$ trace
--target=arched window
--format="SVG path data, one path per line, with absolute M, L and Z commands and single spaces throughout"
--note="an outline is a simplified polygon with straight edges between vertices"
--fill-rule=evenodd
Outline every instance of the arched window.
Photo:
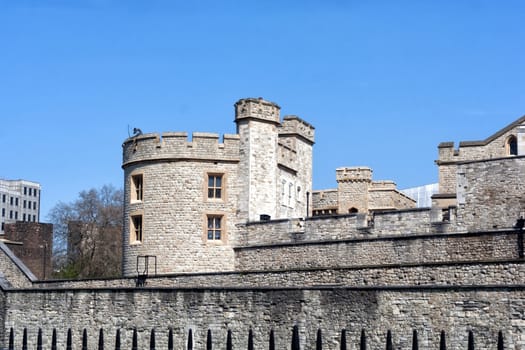
M 352 213 L 350 214 L 354 213 L 358 213 L 358 209 L 354 207 L 353 207 L 349 209 L 349 213 Z
M 517 139 L 516 137 L 512 135 L 507 139 L 506 148 L 506 153 L 511 156 L 514 155 L 518 155 L 518 148 Z

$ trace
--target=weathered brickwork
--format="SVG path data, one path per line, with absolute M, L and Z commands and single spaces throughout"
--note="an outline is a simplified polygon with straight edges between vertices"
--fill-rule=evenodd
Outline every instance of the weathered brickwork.
M 66 329 L 71 327 L 76 349 L 80 346 L 82 331 L 86 329 L 89 335 L 88 344 L 97 344 L 99 329 L 105 329 L 104 339 L 113 345 L 117 328 L 121 331 L 123 348 L 130 348 L 133 329 L 138 328 L 139 349 L 149 348 L 149 335 L 152 328 L 156 330 L 156 347 L 166 349 L 168 328 L 173 327 L 175 348 L 186 348 L 186 339 L 191 328 L 194 339 L 194 348 L 205 348 L 207 329 L 212 331 L 215 348 L 225 348 L 227 329 L 232 330 L 233 348 L 244 348 L 248 342 L 248 331 L 252 330 L 256 348 L 266 348 L 270 329 L 275 331 L 276 348 L 284 349 L 290 346 L 291 327 L 299 325 L 301 346 L 305 349 L 314 349 L 317 329 L 323 328 L 323 348 L 339 348 L 341 329 L 348 329 L 347 341 L 350 348 L 357 348 L 361 329 L 367 330 L 369 347 L 382 349 L 387 330 L 392 330 L 394 348 L 410 348 L 413 329 L 419 330 L 419 346 L 425 349 L 438 349 L 440 331 L 445 330 L 448 336 L 447 349 L 466 349 L 468 330 L 474 330 L 476 338 L 476 348 L 485 349 L 495 348 L 498 330 L 503 330 L 507 348 L 519 349 L 525 346 L 524 322 L 522 318 L 525 313 L 525 293 L 522 287 L 496 288 L 492 287 L 472 289 L 459 287 L 425 288 L 408 288 L 374 288 L 364 289 L 334 288 L 324 289 L 320 288 L 244 290 L 240 289 L 201 289 L 185 290 L 163 289 L 139 290 L 123 289 L 62 291 L 58 290 L 36 291 L 14 291 L 5 293 L 5 326 L 14 328 L 19 333 L 14 348 L 21 348 L 21 330 L 28 328 L 29 348 L 35 348 L 36 334 L 41 327 L 45 338 L 44 348 L 50 348 L 50 333 L 57 327 L 58 348 L 65 348 Z
M 26 222 L 18 221 L 15 223 L 5 225 L 5 233 L 4 237 L 8 240 L 6 243 L 14 254 L 23 261 L 23 262 L 35 275 L 39 279 L 43 279 L 50 278 L 52 273 L 53 232 L 53 225 L 49 224 L 33 222 Z

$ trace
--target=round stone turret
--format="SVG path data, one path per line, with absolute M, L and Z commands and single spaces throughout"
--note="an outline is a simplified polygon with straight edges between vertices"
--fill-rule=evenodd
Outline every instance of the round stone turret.
M 272 122 L 270 123 L 280 124 L 280 107 L 276 104 L 272 102 L 265 100 L 261 98 L 245 98 L 247 99 L 242 99 L 235 103 L 235 118 L 236 122 L 245 119 L 255 119 L 263 121 Z

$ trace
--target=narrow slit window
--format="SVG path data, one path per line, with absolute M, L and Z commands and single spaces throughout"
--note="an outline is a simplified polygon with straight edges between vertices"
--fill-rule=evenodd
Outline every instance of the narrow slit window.
M 131 230 L 132 236 L 131 243 L 138 242 L 142 242 L 143 238 L 143 233 L 142 216 L 140 215 L 136 215 L 131 217 L 131 223 L 132 225 Z
M 131 177 L 132 181 L 132 200 L 135 201 L 142 201 L 143 199 L 143 175 L 141 174 L 137 174 L 139 175 L 134 175 Z

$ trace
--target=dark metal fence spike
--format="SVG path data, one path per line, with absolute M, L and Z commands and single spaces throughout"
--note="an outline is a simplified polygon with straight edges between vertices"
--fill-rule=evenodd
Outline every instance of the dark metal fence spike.
M 87 350 L 88 343 L 87 334 L 87 330 L 85 329 L 83 330 L 82 343 L 82 350 Z
M 189 329 L 187 343 L 187 350 L 193 350 L 193 334 L 192 329 Z
M 170 326 L 168 334 L 168 350 L 172 350 L 174 349 L 173 340 L 173 330 Z
M 37 339 L 37 350 L 42 350 L 42 330 L 43 329 L 39 328 Z
M 474 336 L 472 331 L 470 329 L 468 336 L 468 350 L 474 350 Z
M 115 350 L 121 350 L 121 338 L 120 329 L 117 329 L 116 333 L 115 344 Z
M 98 346 L 98 350 L 104 350 L 104 333 L 102 328 L 100 328 L 99 333 Z
M 228 330 L 227 335 L 226 349 L 228 350 L 232 350 L 232 331 L 230 330 Z
M 209 328 L 207 332 L 206 345 L 206 349 L 208 350 L 212 350 L 212 333 L 210 329 Z
M 274 330 L 272 329 L 270 330 L 269 339 L 269 350 L 275 350 L 275 341 Z
M 138 337 L 137 330 L 136 327 L 133 331 L 132 346 L 132 350 L 138 350 Z
M 27 350 L 27 328 L 24 328 L 23 333 L 22 350 Z
M 387 331 L 386 349 L 387 350 L 393 350 L 392 338 L 392 334 L 390 330 Z
M 248 342 L 248 350 L 254 350 L 254 345 L 253 332 L 251 328 L 249 329 Z
M 501 331 L 499 331 L 498 336 L 498 344 L 497 349 L 500 350 L 504 350 L 504 341 L 503 332 Z
M 57 350 L 57 334 L 56 329 L 53 329 L 52 336 L 51 350 Z
M 441 331 L 440 340 L 440 350 L 446 350 L 446 335 L 445 331 Z
M 316 342 L 316 350 L 322 350 L 322 333 L 321 329 L 318 329 L 317 333 Z
M 10 328 L 9 343 L 9 348 L 7 349 L 11 350 L 14 350 L 14 329 L 12 328 Z
M 360 343 L 360 350 L 366 350 L 367 347 L 366 342 L 366 334 L 364 329 L 363 328 L 361 332 Z
M 412 346 L 412 350 L 419 350 L 418 343 L 418 334 L 417 330 L 413 330 Z
M 342 329 L 341 334 L 340 346 L 340 350 L 347 350 L 347 344 L 346 333 L 346 329 Z
M 292 341 L 292 350 L 300 350 L 299 334 L 299 330 L 297 325 L 296 324 L 293 328 Z
M 69 328 L 67 334 L 66 346 L 66 350 L 72 350 L 72 332 L 71 328 Z
M 155 331 L 154 327 L 151 331 L 150 338 L 150 350 L 155 350 L 156 346 L 155 337 Z

